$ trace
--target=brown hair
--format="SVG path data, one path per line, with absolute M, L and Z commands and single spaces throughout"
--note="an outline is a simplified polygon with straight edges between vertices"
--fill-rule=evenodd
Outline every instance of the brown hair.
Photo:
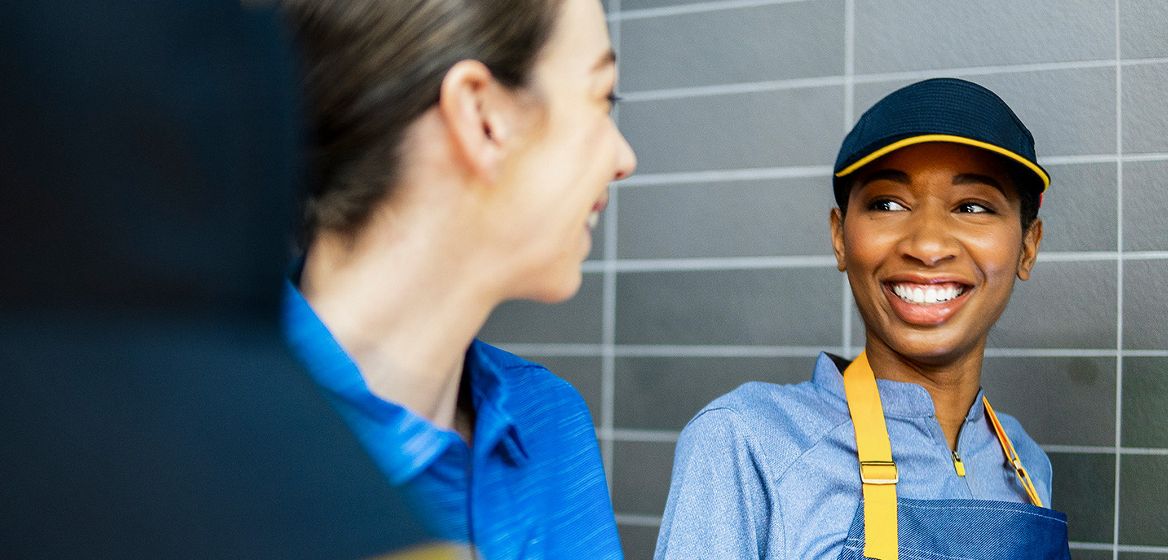
M 438 101 L 441 83 L 448 69 L 461 60 L 480 60 L 501 84 L 514 89 L 525 86 L 537 55 L 551 34 L 561 0 L 282 0 L 282 5 L 302 50 L 307 111 L 310 120 L 312 177 L 303 198 L 303 239 L 307 239 L 322 228 L 351 233 L 364 223 L 376 203 L 385 197 L 399 177 L 403 135 L 410 124 Z

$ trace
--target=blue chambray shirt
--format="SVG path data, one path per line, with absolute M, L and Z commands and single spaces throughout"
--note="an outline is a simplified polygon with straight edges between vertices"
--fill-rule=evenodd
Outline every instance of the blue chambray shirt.
M 731 558 L 802 559 L 835 559 L 839 555 L 862 496 L 853 426 L 848 411 L 841 372 L 831 358 L 821 353 L 811 381 L 793 385 L 748 383 L 710 403 L 687 424 L 678 441 L 670 491 L 657 543 L 656 559 Z M 985 413 L 980 391 L 960 431 L 957 451 L 965 465 L 966 477 L 958 477 L 946 439 L 935 417 L 932 399 L 923 387 L 910 383 L 876 380 L 899 473 L 898 497 L 926 500 L 947 499 L 976 499 L 1029 503 L 1026 494 L 1008 463 Z M 999 419 L 1031 476 L 1044 503 L 1050 505 L 1051 469 L 1049 458 L 1012 417 L 998 412 Z
M 284 331 L 291 348 L 326 394 L 390 481 L 407 494 L 425 524 L 442 540 L 472 544 L 485 559 L 620 559 L 622 555 L 592 420 L 584 401 L 572 387 L 546 369 L 476 340 L 466 352 L 464 382 L 469 379 L 476 413 L 474 445 L 470 447 L 453 431 L 439 428 L 404 407 L 371 394 L 358 369 L 291 282 L 286 286 L 283 308 Z

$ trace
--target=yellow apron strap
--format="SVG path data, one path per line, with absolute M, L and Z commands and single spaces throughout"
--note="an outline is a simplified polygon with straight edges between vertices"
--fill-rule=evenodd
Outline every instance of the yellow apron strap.
M 884 560 L 898 560 L 898 542 L 896 484 L 899 479 L 896 465 L 892 459 L 891 448 L 884 416 L 874 375 L 866 357 L 866 353 L 862 352 L 843 373 L 846 398 L 855 432 L 863 493 L 865 546 L 864 557 Z
M 987 398 L 983 394 L 983 401 L 984 407 L 998 438 L 1007 459 L 1013 467 L 1032 504 L 1039 507 L 1044 507 L 1030 476 L 1024 467 L 1009 438 L 996 415 Z

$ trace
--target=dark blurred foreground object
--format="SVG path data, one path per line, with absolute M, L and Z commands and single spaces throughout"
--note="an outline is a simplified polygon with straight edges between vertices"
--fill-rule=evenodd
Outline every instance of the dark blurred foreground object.
M 0 210 L 0 336 L 0 556 L 11 558 L 354 558 L 388 552 L 426 540 L 390 486 L 285 349 L 276 321 L 291 211 L 299 168 L 294 70 L 275 14 L 226 1 L 157 0 L 149 2 L 32 2 L 6 12 L 0 23 Z

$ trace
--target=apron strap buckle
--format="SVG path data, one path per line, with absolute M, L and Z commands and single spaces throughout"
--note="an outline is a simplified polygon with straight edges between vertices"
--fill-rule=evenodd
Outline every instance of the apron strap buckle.
M 899 481 L 899 474 L 895 462 L 891 461 L 860 461 L 860 476 L 863 484 L 884 485 L 896 485 Z

